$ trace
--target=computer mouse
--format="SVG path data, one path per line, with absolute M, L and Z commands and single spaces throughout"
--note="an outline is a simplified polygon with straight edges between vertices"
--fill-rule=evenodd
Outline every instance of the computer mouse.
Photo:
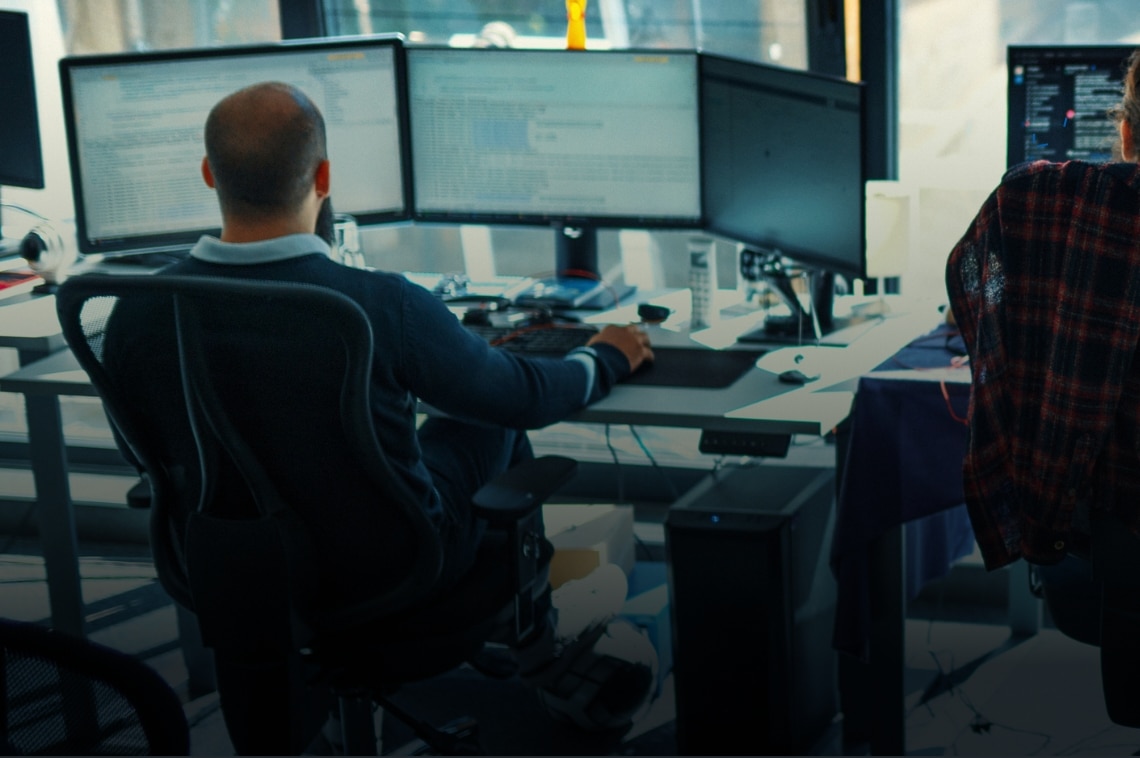
M 811 375 L 805 373 L 799 369 L 790 369 L 780 373 L 778 376 L 779 381 L 791 384 L 802 384 L 813 381 L 819 378 L 819 374 Z
M 668 307 L 647 303 L 639 303 L 637 310 L 638 315 L 645 323 L 660 323 L 666 320 L 672 311 Z

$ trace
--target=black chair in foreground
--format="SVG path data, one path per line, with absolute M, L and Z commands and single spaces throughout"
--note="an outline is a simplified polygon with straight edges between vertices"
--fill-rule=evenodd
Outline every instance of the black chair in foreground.
M 547 568 L 553 548 L 541 535 L 539 506 L 574 474 L 575 461 L 550 456 L 523 464 L 481 490 L 474 502 L 494 534 L 457 587 L 438 588 L 442 551 L 436 532 L 400 479 L 394 477 L 374 433 L 368 378 L 374 369 L 371 327 L 359 305 L 333 290 L 301 284 L 162 275 L 138 276 L 89 274 L 70 278 L 58 291 L 57 306 L 65 337 L 103 400 L 109 416 L 144 468 L 152 486 L 152 545 L 158 576 L 172 597 L 196 613 L 205 644 L 213 648 L 221 708 L 237 753 L 296 754 L 309 747 L 338 699 L 347 754 L 376 752 L 372 701 L 411 723 L 418 736 L 441 753 L 479 750 L 473 731 L 452 734 L 416 721 L 388 698 L 401 684 L 442 674 L 477 656 L 489 639 L 509 644 L 525 637 L 550 605 Z
M 87 639 L 71 636 L 38 624 L 0 619 L 0 755 L 189 755 L 189 728 L 179 697 L 161 676 L 139 659 Z

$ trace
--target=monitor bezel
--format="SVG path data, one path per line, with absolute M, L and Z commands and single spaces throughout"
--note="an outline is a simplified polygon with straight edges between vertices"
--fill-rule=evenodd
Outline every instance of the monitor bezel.
M 493 226 L 534 226 L 578 228 L 604 228 L 682 230 L 703 228 L 704 218 L 700 158 L 703 145 L 700 130 L 699 68 L 701 52 L 696 49 L 595 49 L 583 51 L 560 48 L 457 48 L 433 44 L 405 44 L 408 72 L 405 83 L 408 88 L 407 106 L 408 114 L 409 167 L 413 192 L 409 197 L 413 220 L 418 223 L 445 224 L 469 224 Z M 546 54 L 567 56 L 639 55 L 691 57 L 695 75 L 694 84 L 697 112 L 698 212 L 695 216 L 662 215 L 639 215 L 547 213 L 515 213 L 470 211 L 465 209 L 456 211 L 424 210 L 418 207 L 414 191 L 415 181 L 414 146 L 416 130 L 410 95 L 413 61 L 417 51 L 453 51 L 468 54 L 511 55 Z
M 867 103 L 865 84 L 840 77 L 749 60 L 728 55 L 708 53 L 701 51 L 698 84 L 700 91 L 702 123 L 702 205 L 705 217 L 705 230 L 719 237 L 763 250 L 778 249 L 783 256 L 806 268 L 831 272 L 855 279 L 865 279 L 867 275 L 866 214 L 866 187 L 868 171 L 867 150 Z M 706 66 L 710 62 L 744 66 L 752 69 L 770 73 L 773 78 L 781 81 L 814 80 L 846 88 L 857 95 L 859 114 L 859 157 L 861 190 L 858 194 L 860 227 L 858 242 L 859 254 L 857 261 L 797 245 L 791 240 L 776 240 L 761 233 L 744 234 L 738 229 L 727 229 L 711 216 L 706 194 L 708 183 L 708 166 L 703 149 L 708 136 L 704 127 L 704 89 L 706 82 Z M 828 150 L 827 145 L 820 145 L 819 150 Z
M 0 186 L 20 187 L 30 189 L 44 189 L 46 180 L 43 159 L 43 148 L 38 109 L 37 89 L 35 78 L 35 51 L 33 41 L 30 15 L 25 11 L 0 9 L 0 17 L 18 26 L 20 39 L 23 44 L 16 54 L 26 61 L 26 77 L 21 76 L 15 86 L 23 88 L 21 94 L 29 96 L 32 108 L 19 116 L 28 119 L 21 124 L 22 130 L 25 131 L 23 149 L 32 149 L 32 169 L 30 173 L 11 173 L 12 168 L 0 160 Z M 12 71 L 5 70 L 4 75 L 11 80 Z
M 1013 125 L 1014 121 L 1013 100 L 1015 60 L 1019 55 L 1026 56 L 1053 53 L 1058 59 L 1085 60 L 1094 54 L 1103 54 L 1108 58 L 1112 52 L 1121 53 L 1118 63 L 1123 74 L 1130 55 L 1137 49 L 1137 45 L 1117 44 L 1057 44 L 1015 44 L 1007 46 L 1006 63 L 1006 167 L 1011 168 L 1027 161 L 1024 155 L 1024 141 L 1015 142 Z M 1020 158 L 1014 161 L 1015 154 Z
M 151 62 L 211 58 L 240 58 L 248 56 L 281 54 L 293 51 L 307 52 L 371 46 L 392 48 L 398 113 L 399 145 L 401 164 L 400 183 L 404 208 L 353 214 L 359 225 L 366 226 L 409 222 L 411 218 L 411 186 L 406 97 L 405 60 L 403 53 L 403 36 L 399 34 L 378 34 L 327 38 L 317 38 L 203 48 L 184 48 L 155 51 L 66 56 L 58 61 L 69 164 L 71 171 L 78 249 L 83 255 L 126 253 L 138 250 L 187 249 L 205 234 L 218 235 L 220 228 L 211 227 L 110 238 L 90 239 L 83 184 L 80 178 L 79 148 L 71 76 L 73 70 L 89 67 L 144 64 Z

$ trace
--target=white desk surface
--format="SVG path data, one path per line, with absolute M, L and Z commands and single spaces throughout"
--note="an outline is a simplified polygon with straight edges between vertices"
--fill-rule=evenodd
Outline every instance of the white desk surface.
M 47 352 L 63 349 L 65 346 L 55 309 L 55 297 L 51 295 L 18 295 L 13 297 L 10 303 L 0 298 L 0 346 L 36 350 Z
M 939 317 L 933 304 L 911 304 L 905 309 L 897 306 L 849 347 L 772 347 L 754 369 L 725 389 L 706 389 L 618 384 L 608 397 L 573 415 L 568 421 L 782 434 L 826 434 L 849 414 L 857 378 L 875 367 L 919 334 L 935 326 Z M 70 351 L 63 350 L 0 379 L 0 391 L 63 395 L 95 395 L 88 379 Z M 742 331 L 727 318 L 712 328 L 690 334 L 679 310 L 663 325 L 649 327 L 654 345 L 702 350 L 760 347 L 725 344 L 726 336 Z M 58 333 L 53 297 L 45 297 L 0 308 L 0 335 L 11 324 L 9 335 L 21 332 L 42 340 L 45 334 Z M 783 383 L 778 380 L 778 372 L 798 365 L 820 375 L 820 379 L 802 386 Z M 587 320 L 622 323 L 636 320 L 619 310 L 594 315 Z M 756 320 L 743 315 L 744 329 Z M 667 296 L 654 302 L 673 303 Z M 796 364 L 795 356 L 803 356 L 803 363 Z M 626 306 L 635 315 L 636 306 Z
M 849 415 L 858 377 L 885 361 L 915 337 L 934 327 L 940 319 L 935 302 L 905 301 L 897 296 L 886 298 L 888 312 L 848 347 L 759 345 L 742 345 L 735 342 L 736 336 L 758 325 L 764 314 L 732 304 L 733 291 L 720 291 L 721 317 L 712 327 L 695 332 L 688 332 L 688 294 L 683 289 L 652 299 L 675 310 L 663 325 L 649 327 L 652 343 L 661 347 L 689 347 L 695 350 L 764 348 L 771 350 L 757 361 L 757 367 L 724 390 L 618 384 L 606 398 L 575 414 L 571 421 L 699 428 L 711 430 L 782 434 L 825 434 Z M 620 323 L 636 321 L 636 304 L 590 317 L 586 321 Z M 821 375 L 819 379 L 801 386 L 779 382 L 778 373 L 796 367 Z

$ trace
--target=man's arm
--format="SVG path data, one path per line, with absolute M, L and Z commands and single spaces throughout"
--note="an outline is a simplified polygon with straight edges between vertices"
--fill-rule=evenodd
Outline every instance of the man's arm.
M 647 337 L 637 326 L 612 326 L 602 329 L 588 345 L 563 358 L 537 358 L 494 348 L 462 326 L 446 306 L 421 287 L 408 283 L 404 288 L 401 364 L 407 388 L 417 397 L 443 412 L 474 421 L 518 428 L 538 428 L 555 423 L 606 395 L 611 388 L 652 356 Z

